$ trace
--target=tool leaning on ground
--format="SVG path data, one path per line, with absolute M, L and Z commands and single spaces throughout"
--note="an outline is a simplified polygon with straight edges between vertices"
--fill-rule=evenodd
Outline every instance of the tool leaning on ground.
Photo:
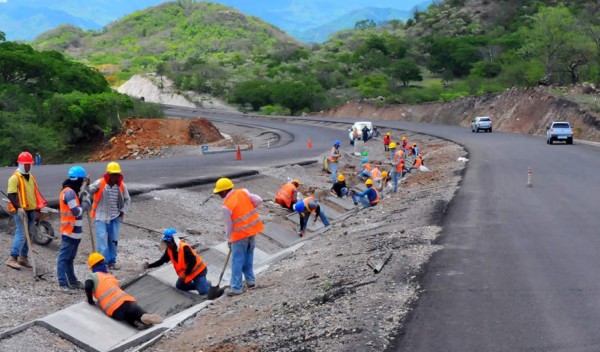
M 224 288 L 220 288 L 220 284 L 229 261 L 231 254 L 231 248 L 229 248 L 225 263 L 222 270 L 220 275 L 219 280 L 216 286 L 211 286 L 207 294 L 207 299 L 209 300 L 213 300 L 222 296 L 224 292 Z
M 27 244 L 29 249 L 29 256 L 31 259 L 31 263 L 33 271 L 34 278 L 37 279 L 41 278 L 41 274 L 39 277 L 37 274 L 37 270 L 36 266 L 34 250 L 32 246 L 32 243 L 31 238 L 29 232 L 28 223 L 26 214 L 25 216 L 21 216 L 21 220 L 22 220 Z
M 92 226 L 92 222 L 90 212 L 88 208 L 85 212 L 88 224 L 90 237 L 92 248 L 92 253 L 97 252 L 96 238 L 95 236 L 94 229 Z M 86 179 L 83 184 L 81 188 L 81 189 L 85 190 L 87 188 L 89 181 Z M 83 192 L 80 192 L 79 197 L 81 201 L 81 199 Z

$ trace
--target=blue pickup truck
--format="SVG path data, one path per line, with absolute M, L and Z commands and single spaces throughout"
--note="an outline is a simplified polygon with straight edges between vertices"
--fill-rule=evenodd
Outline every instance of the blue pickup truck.
M 553 122 L 550 126 L 546 127 L 546 140 L 547 144 L 553 144 L 554 141 L 563 141 L 567 144 L 573 144 L 573 129 L 569 122 Z

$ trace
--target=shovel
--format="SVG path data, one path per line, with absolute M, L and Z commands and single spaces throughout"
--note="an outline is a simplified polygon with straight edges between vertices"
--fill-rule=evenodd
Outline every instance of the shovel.
M 229 251 L 227 255 L 226 260 L 219 278 L 219 280 L 216 286 L 211 286 L 207 294 L 207 299 L 209 300 L 213 300 L 219 297 L 224 294 L 224 289 L 220 289 L 220 283 L 221 281 L 228 264 L 228 262 L 230 258 L 231 252 L 231 248 L 229 248 Z
M 88 224 L 89 229 L 89 233 L 91 241 L 92 248 L 92 252 L 97 252 L 96 237 L 94 233 L 94 228 L 91 226 L 93 225 L 90 214 L 89 210 L 90 209 L 86 210 L 86 216 Z M 88 185 L 88 179 L 86 178 L 81 187 L 82 191 L 86 189 Z M 80 198 L 81 196 L 81 192 L 79 196 Z
M 21 219 L 23 223 L 25 235 L 30 255 L 34 278 L 38 279 L 37 271 L 36 266 L 34 252 L 32 245 L 31 237 L 30 237 L 28 225 L 27 216 L 23 216 L 25 217 L 21 217 Z

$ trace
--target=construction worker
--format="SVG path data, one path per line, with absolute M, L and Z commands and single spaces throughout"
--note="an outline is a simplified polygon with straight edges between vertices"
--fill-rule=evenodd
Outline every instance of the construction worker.
M 357 149 L 357 144 L 359 136 L 359 132 L 357 127 L 355 125 L 353 128 L 353 144 L 354 150 L 356 153 Z
M 337 178 L 337 174 L 338 164 L 341 157 L 341 155 L 339 149 L 341 145 L 341 142 L 337 139 L 334 143 L 329 156 L 329 169 L 331 173 L 331 177 L 332 183 L 335 183 Z
M 381 192 L 383 192 L 387 184 L 391 179 L 391 178 L 388 173 L 388 171 L 384 170 L 381 175 L 380 185 L 378 189 Z M 383 196 L 383 193 L 382 194 Z
M 255 245 L 255 236 L 265 228 L 256 209 L 263 201 L 261 197 L 251 193 L 245 189 L 237 189 L 233 190 L 234 184 L 229 178 L 220 178 L 216 183 L 213 193 L 218 194 L 223 200 L 223 214 L 226 230 L 226 238 L 230 246 L 232 259 L 231 266 L 231 275 L 229 296 L 239 295 L 243 293 L 243 281 L 242 274 L 245 278 L 247 287 L 252 290 L 256 285 L 256 283 L 253 267 L 253 260 Z
M 158 267 L 166 263 L 171 262 L 178 276 L 175 286 L 178 289 L 184 291 L 197 290 L 200 295 L 206 295 L 211 285 L 206 279 L 207 271 L 207 267 L 201 256 L 196 253 L 194 249 L 176 236 L 177 232 L 174 228 L 168 228 L 163 233 L 162 242 L 166 244 L 166 248 L 161 258 L 152 263 L 144 263 L 145 269 Z
M 412 148 L 412 153 L 413 157 L 415 157 L 416 158 L 419 154 L 419 149 L 417 145 L 417 143 L 413 143 Z
M 330 225 L 324 210 L 320 205 L 317 199 L 311 196 L 297 202 L 294 207 L 298 213 L 300 218 L 300 227 L 297 234 L 301 237 L 304 237 L 306 228 L 310 217 L 311 213 L 315 213 L 314 223 L 318 221 L 316 220 L 320 217 L 325 227 Z
M 365 124 L 362 129 L 362 137 L 363 143 L 366 143 L 368 141 L 369 137 L 368 135 L 369 131 L 368 127 Z
M 405 136 L 402 136 L 402 148 L 401 148 L 404 152 L 405 154 L 408 148 L 409 150 L 408 142 Z
M 396 149 L 397 145 L 395 142 L 390 142 L 389 147 L 390 156 L 390 160 L 393 160 L 394 154 L 396 153 Z
M 122 172 L 119 164 L 115 162 L 111 162 L 107 164 L 106 172 L 103 178 L 97 180 L 88 187 L 89 194 L 93 196 L 93 201 L 91 215 L 95 220 L 95 226 L 98 249 L 105 257 L 109 269 L 118 271 L 119 267 L 116 263 L 120 224 L 124 215 L 130 207 L 131 199 L 127 188 L 123 180 Z
M 389 145 L 391 141 L 391 133 L 389 132 L 387 132 L 386 135 L 383 140 L 384 147 L 384 151 L 389 151 Z
M 381 180 L 382 174 L 380 168 L 381 167 L 377 164 L 376 163 L 371 171 L 371 178 L 374 182 L 378 182 Z
M 423 155 L 419 154 L 418 155 L 410 169 L 407 171 L 410 172 L 413 170 L 419 170 L 422 165 L 423 165 L 423 161 L 422 156 Z
M 392 161 L 393 170 L 392 171 L 392 179 L 394 187 L 393 189 L 393 193 L 397 193 L 397 186 L 400 178 L 401 179 L 402 178 L 405 161 L 404 160 L 404 153 L 400 148 L 394 155 Z
M 332 195 L 339 197 L 345 197 L 348 193 L 349 190 L 346 184 L 344 175 L 342 174 L 338 174 L 337 181 L 332 187 L 330 191 L 331 191 Z
M 7 195 L 9 200 L 8 208 L 14 219 L 16 226 L 16 230 L 14 236 L 9 258 L 6 263 L 9 267 L 19 270 L 22 266 L 28 268 L 32 267 L 28 259 L 28 245 L 26 239 L 24 221 L 28 222 L 27 223 L 28 232 L 32 230 L 35 224 L 35 210 L 46 206 L 46 202 L 39 191 L 35 177 L 30 172 L 34 160 L 30 153 L 23 151 L 17 158 L 18 167 L 8 181 Z
M 136 299 L 122 290 L 119 286 L 118 280 L 108 272 L 104 257 L 99 253 L 94 252 L 88 256 L 88 264 L 92 272 L 85 281 L 85 291 L 89 305 L 95 305 L 94 298 L 95 298 L 100 308 L 110 317 L 119 321 L 125 321 L 135 328 L 145 328 L 152 325 L 162 323 L 163 319 L 160 315 L 147 313 L 137 304 Z
M 84 285 L 77 279 L 74 269 L 74 262 L 82 236 L 83 217 L 83 213 L 91 207 L 91 201 L 87 192 L 82 192 L 83 183 L 88 179 L 87 173 L 82 166 L 72 166 L 68 172 L 68 178 L 63 182 L 61 191 L 59 197 L 61 243 L 58 253 L 57 262 L 57 276 L 59 288 L 62 292 L 72 294 L 79 290 L 84 289 Z M 80 192 L 86 194 L 85 198 L 80 200 L 79 195 Z
M 275 198 L 275 202 L 288 210 L 293 211 L 293 206 L 297 201 L 297 196 L 298 192 L 297 190 L 300 184 L 299 179 L 295 179 L 290 183 L 288 183 L 282 186 L 277 193 Z
M 363 157 L 362 161 L 360 166 L 361 170 L 358 174 L 357 177 L 361 179 L 367 179 L 371 177 L 372 167 L 367 157 Z
M 375 187 L 373 187 L 373 179 L 368 179 L 365 183 L 367 189 L 360 193 L 356 193 L 352 192 L 352 198 L 355 205 L 359 205 L 358 204 L 359 199 L 365 208 L 376 206 L 379 203 L 380 197 L 379 193 Z

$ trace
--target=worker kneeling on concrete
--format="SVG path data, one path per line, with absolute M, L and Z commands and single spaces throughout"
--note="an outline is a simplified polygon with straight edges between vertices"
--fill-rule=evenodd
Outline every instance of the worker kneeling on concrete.
M 207 267 L 202 258 L 195 252 L 193 248 L 178 238 L 176 230 L 172 228 L 168 228 L 163 234 L 162 241 L 166 244 L 166 248 L 162 257 L 158 260 L 152 263 L 144 263 L 145 269 L 158 267 L 170 261 L 172 264 L 179 278 L 176 282 L 176 288 L 184 291 L 197 290 L 200 295 L 206 295 L 211 285 L 206 279 L 207 271 Z
M 285 208 L 291 211 L 294 211 L 293 206 L 297 201 L 297 196 L 298 192 L 297 190 L 300 184 L 299 180 L 295 179 L 290 183 L 288 183 L 282 186 L 277 193 L 275 198 L 275 202 Z
M 94 297 L 102 310 L 109 316 L 118 321 L 125 321 L 135 328 L 145 328 L 152 325 L 162 323 L 163 319 L 160 315 L 146 313 L 137 303 L 135 298 L 123 291 L 119 286 L 118 280 L 112 275 L 108 271 L 104 256 L 99 253 L 95 252 L 88 257 L 88 264 L 92 272 L 89 277 L 85 282 L 85 289 L 87 300 L 90 305 L 95 305 Z
M 375 187 L 373 187 L 373 181 L 369 178 L 365 183 L 367 189 L 360 193 L 354 194 L 353 191 L 352 198 L 355 205 L 358 205 L 359 198 L 365 208 L 372 207 L 377 205 L 380 199 L 379 193 Z
M 300 221 L 300 228 L 297 234 L 301 237 L 303 237 L 310 217 L 310 214 L 314 212 L 315 214 L 314 223 L 320 217 L 325 227 L 330 225 L 330 224 L 323 209 L 321 207 L 318 201 L 315 197 L 308 197 L 303 200 L 299 200 L 294 206 L 295 210 L 299 213 Z

